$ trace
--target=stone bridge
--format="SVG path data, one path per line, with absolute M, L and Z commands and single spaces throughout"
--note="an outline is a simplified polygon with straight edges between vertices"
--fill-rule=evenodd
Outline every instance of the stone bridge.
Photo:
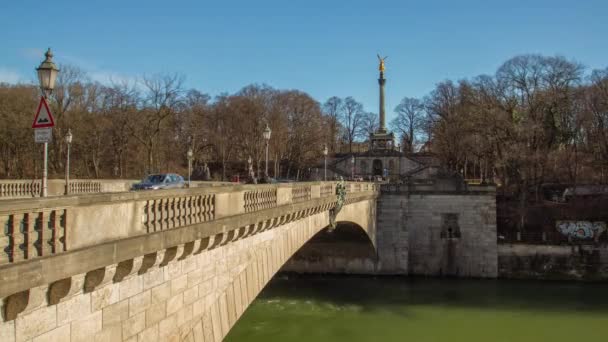
M 0 201 L 0 288 L 0 342 L 26 341 L 221 341 L 268 281 L 301 246 L 328 225 L 337 203 L 336 184 L 329 182 L 199 188 L 149 192 L 123 192 L 9 200 Z M 350 222 L 363 229 L 374 246 L 376 241 L 376 200 L 380 189 L 372 183 L 346 183 L 346 202 L 335 218 L 339 222 Z

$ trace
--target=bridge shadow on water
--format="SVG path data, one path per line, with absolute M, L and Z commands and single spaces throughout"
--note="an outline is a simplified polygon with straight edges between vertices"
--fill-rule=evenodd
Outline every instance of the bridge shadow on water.
M 389 311 L 402 317 L 415 318 L 409 308 L 423 306 L 433 306 L 447 308 L 521 312 L 522 311 L 596 313 L 608 313 L 608 294 L 606 283 L 589 283 L 541 281 L 496 280 L 441 278 L 346 276 L 326 275 L 302 275 L 282 273 L 274 277 L 257 299 L 264 300 L 295 300 L 306 301 L 313 300 L 320 303 L 325 303 L 339 307 L 356 306 L 366 312 Z

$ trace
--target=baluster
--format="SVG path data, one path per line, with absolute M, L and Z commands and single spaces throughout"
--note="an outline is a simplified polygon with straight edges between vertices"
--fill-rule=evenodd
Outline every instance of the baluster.
M 208 196 L 202 195 L 204 196 L 200 196 L 200 203 L 199 210 L 201 213 L 201 219 L 203 222 L 208 221 L 209 218 L 208 213 Z
M 190 196 L 188 197 L 187 208 L 187 220 L 188 224 L 194 224 L 199 222 L 198 220 L 196 208 L 196 203 L 199 196 Z
M 158 231 L 161 230 L 161 222 L 159 218 L 160 214 L 160 206 L 158 198 L 157 200 L 152 200 L 153 219 L 154 231 Z
M 62 212 L 60 222 L 60 227 L 58 233 L 59 237 L 58 240 L 60 244 L 58 244 L 57 249 L 59 251 L 64 252 L 62 251 L 67 251 L 67 244 L 68 244 L 67 240 L 68 236 L 67 237 L 68 227 L 68 209 L 63 209 Z
M 163 214 L 163 225 L 165 230 L 169 228 L 170 214 L 169 216 L 170 210 L 170 200 L 165 198 L 166 199 L 162 199 L 163 207 L 162 216 Z
M 50 241 L 50 242 L 52 249 L 52 254 L 59 253 L 58 243 L 60 226 L 61 221 L 60 214 L 60 210 L 53 210 L 52 229 L 52 235 Z
M 166 199 L 166 203 L 167 225 L 168 229 L 170 229 L 174 227 L 174 213 L 173 206 L 174 204 L 173 199 Z
M 165 220 L 166 218 L 165 207 L 164 209 L 165 204 L 163 199 L 159 199 L 157 200 L 158 206 L 158 211 L 157 211 L 159 227 L 160 230 L 165 230 L 166 228 L 166 224 Z
M 14 238 L 14 215 L 8 215 L 0 218 L 0 223 L 3 227 L 3 234 L 5 235 L 0 238 L 0 248 L 2 248 L 0 255 L 0 265 L 6 263 L 13 262 L 14 256 L 15 243 Z
M 193 209 L 193 196 L 188 196 L 185 203 L 186 209 L 186 224 L 189 225 L 194 223 L 195 221 Z
M 38 241 L 40 233 L 37 230 L 37 219 L 40 214 L 32 213 L 25 213 L 22 217 L 20 223 L 20 229 L 23 229 L 24 233 L 24 243 L 26 258 L 30 259 L 35 257 L 41 255 L 40 246 Z
M 177 200 L 176 198 L 172 198 L 168 201 L 170 201 L 170 220 L 171 228 L 178 227 L 179 225 L 179 221 L 177 205 Z
M 21 261 L 28 257 L 27 253 L 28 247 L 28 232 L 26 222 L 26 214 L 13 214 L 13 239 L 14 243 L 13 254 L 13 262 Z M 32 238 L 34 234 L 31 234 Z
M 152 204 L 150 203 L 154 203 L 150 200 L 147 200 L 145 206 L 144 211 L 145 209 L 144 223 L 148 233 L 152 232 L 150 231 L 155 231 L 155 228 L 152 222 L 153 216 Z
M 183 216 L 184 216 L 182 207 L 184 198 L 183 197 L 179 197 L 174 200 L 177 202 L 176 209 L 177 214 L 176 212 L 177 225 L 180 226 L 180 227 L 185 225 L 185 221 Z
M 53 215 L 54 209 L 53 211 L 49 211 L 45 213 L 42 228 L 44 229 L 43 238 L 41 242 L 43 249 L 43 255 L 49 255 L 53 253 L 52 243 L 54 226 L 54 219 Z
M 216 203 L 215 201 L 216 195 L 209 195 L 208 200 L 209 208 L 208 208 L 210 215 L 210 220 L 213 220 L 215 217 L 215 207 Z

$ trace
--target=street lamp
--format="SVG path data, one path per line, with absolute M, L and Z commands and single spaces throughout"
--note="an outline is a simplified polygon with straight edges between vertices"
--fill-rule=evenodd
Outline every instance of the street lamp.
M 68 195 L 70 191 L 69 190 L 69 182 L 70 160 L 70 149 L 73 137 L 71 131 L 71 129 L 68 129 L 68 131 L 64 139 L 67 145 L 66 165 L 65 170 L 65 195 Z
M 268 156 L 269 142 L 271 135 L 271 130 L 267 123 L 266 127 L 263 132 L 263 137 L 266 141 L 265 161 L 265 178 L 268 178 Z
M 49 47 L 45 55 L 45 59 L 36 70 L 37 72 L 41 90 L 46 100 L 54 88 L 57 75 L 59 70 L 52 60 L 53 55 Z M 48 142 L 44 142 L 43 155 L 43 168 L 42 187 L 41 196 L 46 198 L 47 194 L 48 161 Z
M 327 161 L 328 149 L 327 145 L 324 145 L 323 153 L 324 157 L 324 181 L 326 181 L 327 171 Z
M 193 152 L 191 147 L 190 147 L 187 152 L 188 166 L 188 186 L 190 189 L 191 185 L 191 170 L 192 166 Z
M 351 177 L 354 182 L 355 161 L 355 156 L 353 155 L 351 159 Z

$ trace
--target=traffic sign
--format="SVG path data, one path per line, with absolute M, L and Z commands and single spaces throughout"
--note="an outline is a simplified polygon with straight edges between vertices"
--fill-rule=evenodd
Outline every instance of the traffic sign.
M 45 98 L 42 96 L 40 101 L 36 115 L 33 123 L 31 128 L 45 128 L 54 126 L 54 120 Z
M 50 143 L 52 140 L 52 129 L 53 128 L 50 127 L 46 128 L 38 128 L 34 130 L 35 132 L 35 142 L 38 143 Z

